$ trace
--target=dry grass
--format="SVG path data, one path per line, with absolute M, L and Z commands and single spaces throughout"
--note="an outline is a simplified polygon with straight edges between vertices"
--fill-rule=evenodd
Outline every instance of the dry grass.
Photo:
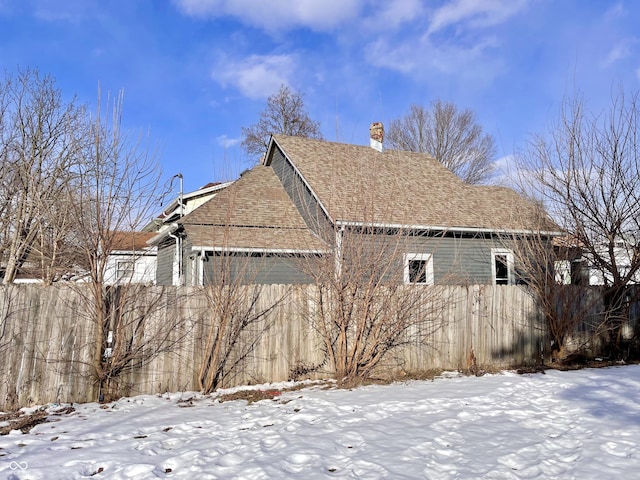
M 335 388 L 335 383 L 318 381 L 312 384 L 304 383 L 297 384 L 286 388 L 272 388 L 256 390 L 254 389 L 241 390 L 231 393 L 222 394 L 216 397 L 220 403 L 237 400 L 246 400 L 249 404 L 264 400 L 272 400 L 277 401 L 283 392 L 292 392 L 301 390 L 312 387 L 318 387 L 325 389 Z

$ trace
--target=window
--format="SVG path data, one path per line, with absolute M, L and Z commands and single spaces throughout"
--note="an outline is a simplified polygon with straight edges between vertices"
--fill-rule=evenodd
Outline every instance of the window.
M 494 285 L 510 285 L 514 284 L 514 260 L 513 251 L 506 249 L 492 249 L 491 254 L 492 252 L 492 279 Z
M 568 284 L 581 285 L 588 280 L 587 273 L 588 275 L 588 270 L 582 257 L 577 259 L 569 260 L 559 260 L 554 263 L 555 275 L 555 281 L 559 284 Z
M 133 277 L 134 269 L 134 262 L 131 260 L 123 260 L 117 261 L 116 274 L 116 278 L 117 282 L 121 282 L 128 281 Z
M 407 285 L 411 283 L 432 285 L 434 283 L 433 264 L 433 258 L 431 254 L 406 254 L 404 261 L 404 281 Z

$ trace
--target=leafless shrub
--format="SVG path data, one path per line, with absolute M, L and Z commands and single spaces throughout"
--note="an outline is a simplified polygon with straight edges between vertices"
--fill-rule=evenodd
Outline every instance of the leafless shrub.
M 401 229 L 385 229 L 369 226 L 361 226 L 356 228 L 341 228 L 337 231 L 338 239 L 332 253 L 306 258 L 302 267 L 313 281 L 316 287 L 305 301 L 310 307 L 307 319 L 318 333 L 328 369 L 334 374 L 339 386 L 348 387 L 359 384 L 372 375 L 385 361 L 389 361 L 393 352 L 403 345 L 428 343 L 431 334 L 443 324 L 442 315 L 445 299 L 439 286 L 417 284 L 429 266 L 426 262 L 420 266 L 418 271 L 412 272 L 413 280 L 405 285 L 405 263 L 404 258 L 408 237 L 407 232 Z
M 546 135 L 539 135 L 532 138 L 526 150 L 519 157 L 520 183 L 525 191 L 542 202 L 546 209 L 567 234 L 567 239 L 581 254 L 590 271 L 598 277 L 603 286 L 604 309 L 602 313 L 605 326 L 607 350 L 612 356 L 620 356 L 622 352 L 624 327 L 629 324 L 629 314 L 632 303 L 638 298 L 632 296 L 629 286 L 640 281 L 640 153 L 637 139 L 640 116 L 637 93 L 627 94 L 621 92 L 613 97 L 610 108 L 601 114 L 588 114 L 583 98 L 576 98 L 564 102 L 557 122 Z
M 282 301 L 282 297 L 266 304 L 262 297 L 262 285 L 246 283 L 238 278 L 232 281 L 226 276 L 226 281 L 205 287 L 203 292 L 207 300 L 209 322 L 207 326 L 206 337 L 203 347 L 204 355 L 200 366 L 199 375 L 200 387 L 204 393 L 209 393 L 222 386 L 230 385 L 236 376 L 240 374 L 240 368 L 247 357 L 251 354 L 270 326 L 269 313 Z M 227 258 L 219 257 L 219 263 L 227 264 L 226 269 L 234 258 L 233 254 Z
M 198 376 L 200 387 L 204 393 L 209 393 L 220 387 L 232 385 L 235 379 L 243 373 L 243 367 L 247 358 L 253 353 L 272 323 L 271 312 L 285 300 L 287 293 L 277 294 L 273 297 L 265 296 L 261 278 L 267 268 L 262 253 L 237 250 L 231 239 L 242 208 L 236 197 L 236 190 L 233 185 L 216 200 L 223 200 L 222 224 L 209 227 L 219 242 L 217 250 L 207 257 L 207 272 L 202 280 L 205 286 L 201 293 L 205 296 L 208 305 L 202 348 L 203 353 Z

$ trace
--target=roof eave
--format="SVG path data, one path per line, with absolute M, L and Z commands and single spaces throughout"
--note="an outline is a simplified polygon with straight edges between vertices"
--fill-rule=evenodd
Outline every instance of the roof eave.
M 326 254 L 331 253 L 331 250 L 315 249 L 292 249 L 270 248 L 246 247 L 214 246 L 192 246 L 191 250 L 198 252 L 212 251 L 217 252 L 240 253 L 244 252 L 251 253 L 262 253 L 285 254 Z
M 475 227 L 455 227 L 440 225 L 429 225 L 413 224 L 409 225 L 379 222 L 364 222 L 337 220 L 335 224 L 339 227 L 343 226 L 348 227 L 366 227 L 379 228 L 402 229 L 430 231 L 439 231 L 463 233 L 490 233 L 504 235 L 529 235 L 533 234 L 547 236 L 551 237 L 564 235 L 564 232 L 558 231 L 541 231 L 526 229 L 502 229 Z
M 161 231 L 160 231 L 154 236 L 147 241 L 147 245 L 155 246 L 159 245 L 162 241 L 168 237 L 181 227 L 178 223 L 174 223 L 170 225 L 165 225 Z

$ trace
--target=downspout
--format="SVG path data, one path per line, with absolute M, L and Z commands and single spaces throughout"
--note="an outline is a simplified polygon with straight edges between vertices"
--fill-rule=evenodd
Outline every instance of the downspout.
M 177 273 L 177 280 L 174 275 L 173 281 L 174 285 L 181 286 L 183 285 L 183 281 L 182 274 L 183 270 L 182 261 L 182 238 L 178 235 L 174 235 L 173 233 L 169 233 L 169 236 L 175 240 L 176 244 L 176 251 Z
M 176 242 L 177 279 L 173 278 L 174 285 L 180 286 L 184 285 L 183 269 L 182 237 L 169 233 L 169 236 L 177 241 Z M 183 179 L 182 173 L 178 173 L 171 178 L 171 185 L 175 177 L 179 179 L 179 219 L 181 219 L 184 215 L 184 202 Z
M 335 274 L 337 280 L 340 277 L 342 268 L 342 246 L 345 227 L 342 225 L 336 232 L 335 237 L 336 235 L 335 242 Z
M 204 286 L 204 264 L 206 255 L 205 251 L 201 251 L 199 252 L 198 273 L 198 285 L 200 286 Z

